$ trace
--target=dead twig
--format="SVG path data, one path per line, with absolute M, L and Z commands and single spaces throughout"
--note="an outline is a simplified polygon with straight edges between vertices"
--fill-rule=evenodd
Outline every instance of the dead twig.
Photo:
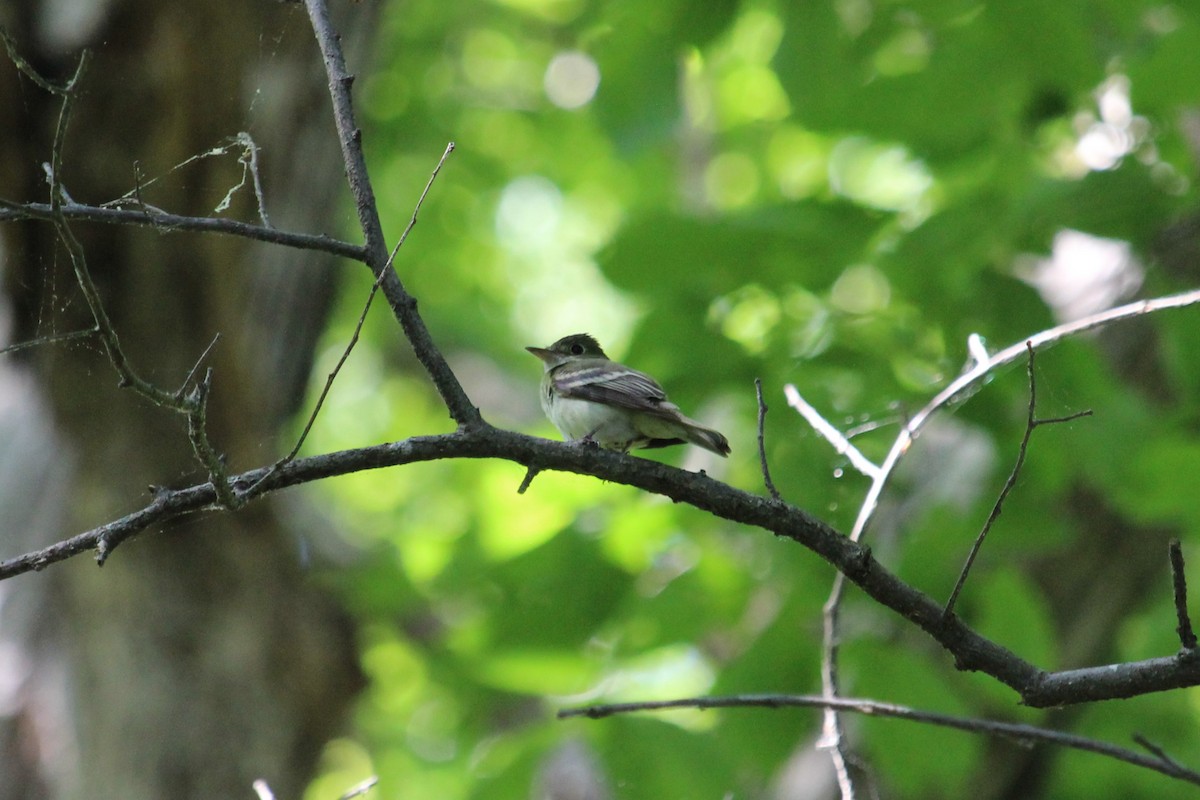
M 781 496 L 771 477 L 765 449 L 765 437 L 764 433 L 766 413 L 768 409 L 764 399 L 762 388 L 762 382 L 760 378 L 755 378 L 755 385 L 758 408 L 757 439 L 761 470 L 765 486 L 772 499 L 781 501 Z
M 1029 445 L 1034 430 L 1043 425 L 1055 424 L 1074 420 L 1092 414 L 1091 409 L 1060 417 L 1040 419 L 1036 417 L 1036 396 L 1035 351 L 1031 342 L 1026 342 L 1028 356 L 1027 369 L 1029 389 L 1026 424 L 1023 436 L 1019 446 L 1017 459 L 984 525 L 974 542 L 944 609 L 943 615 L 947 617 L 951 614 L 967 579 L 969 573 L 985 539 L 1002 512 L 1003 503 L 1015 486 L 1026 459 Z

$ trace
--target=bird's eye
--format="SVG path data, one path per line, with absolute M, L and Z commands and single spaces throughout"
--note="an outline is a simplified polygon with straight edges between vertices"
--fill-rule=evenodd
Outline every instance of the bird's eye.
M 570 347 L 571 354 L 576 355 L 582 355 L 584 352 L 584 348 L 581 344 L 575 343 Z

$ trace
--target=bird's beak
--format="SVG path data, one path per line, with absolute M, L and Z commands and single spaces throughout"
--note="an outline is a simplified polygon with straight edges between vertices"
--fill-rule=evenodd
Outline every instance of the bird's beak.
M 568 361 L 567 357 L 553 350 L 537 347 L 526 347 L 526 350 L 540 359 L 543 363 L 545 371 L 548 371 Z

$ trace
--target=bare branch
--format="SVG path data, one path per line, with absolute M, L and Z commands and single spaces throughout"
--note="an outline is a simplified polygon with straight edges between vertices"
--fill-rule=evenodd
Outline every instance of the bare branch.
M 188 421 L 188 435 L 196 455 L 208 472 L 219 501 L 224 507 L 232 509 L 240 504 L 229 483 L 225 466 L 209 442 L 206 429 L 207 398 L 212 376 L 211 370 L 192 393 L 185 395 L 184 391 L 196 368 L 190 374 L 179 391 L 173 393 L 165 391 L 140 377 L 133 369 L 121 346 L 117 332 L 106 312 L 99 292 L 90 273 L 83 248 L 61 209 L 72 202 L 62 181 L 62 156 L 77 89 L 89 61 L 89 54 L 86 50 L 81 56 L 74 75 L 65 85 L 51 89 L 62 101 L 51 151 L 51 161 L 47 169 L 47 178 L 50 185 L 49 217 L 70 259 L 78 283 L 94 320 L 95 328 L 110 363 L 118 375 L 120 388 L 129 388 L 157 405 L 185 415 Z M 102 556 L 106 554 L 108 541 L 103 541 L 98 549 Z M 25 64 L 23 68 L 32 72 L 32 68 Z
M 0 39 L 3 43 L 9 58 L 20 72 L 45 91 L 52 94 L 62 95 L 68 90 L 62 86 L 57 85 L 41 76 L 19 53 L 16 44 L 4 27 L 0 25 Z
M 204 379 L 198 383 L 186 401 L 190 408 L 187 415 L 188 423 L 188 433 L 195 455 L 207 471 L 219 504 L 224 508 L 232 510 L 240 507 L 244 502 L 233 489 L 223 459 L 213 448 L 207 436 L 207 408 L 213 373 L 210 367 L 206 372 Z
M 1197 638 L 1192 626 L 1187 606 L 1187 586 L 1184 571 L 1184 560 L 1179 539 L 1171 539 L 1169 543 L 1169 556 L 1172 574 L 1174 601 L 1178 623 L 1177 630 L 1182 647 L 1188 650 L 1194 650 L 1197 646 Z
M 1034 430 L 1041 425 L 1060 423 L 1091 415 L 1091 411 L 1087 410 L 1056 418 L 1040 419 L 1036 418 L 1036 397 L 1035 352 L 1031 343 L 1027 342 L 1028 361 L 1027 366 L 1029 393 L 1025 431 L 1019 446 L 1017 459 L 984 525 L 974 542 L 944 609 L 945 616 L 952 614 L 957 600 L 964 586 L 970 571 L 985 539 L 1002 512 L 1003 503 L 1015 486 L 1026 458 L 1029 444 Z
M 338 36 L 332 25 L 325 0 L 306 0 L 305 4 L 325 64 L 335 121 L 349 184 L 365 240 L 366 262 L 376 276 L 387 269 L 387 252 L 377 207 L 361 144 L 361 132 L 355 124 L 350 90 L 354 79 L 348 72 Z M 381 285 L 384 295 L 419 360 L 427 371 L 453 419 L 461 426 L 468 427 L 483 424 L 479 411 L 472 403 L 435 343 L 417 309 L 417 300 L 407 292 L 396 273 L 390 270 Z
M 839 626 L 841 601 L 844 595 L 845 575 L 840 572 L 835 575 L 830 594 L 823 607 L 823 628 L 821 664 L 822 697 L 830 701 L 836 701 L 840 696 L 839 661 L 840 639 Z M 847 747 L 844 728 L 837 706 L 827 704 L 823 709 L 822 735 L 819 746 L 828 751 L 831 758 L 843 800 L 850 800 L 856 793 L 849 765 L 851 759 Z
M 1134 302 L 1045 330 L 1030 337 L 1025 341 L 1012 345 L 980 362 L 978 355 L 972 359 L 975 363 L 931 400 L 901 429 L 860 507 L 859 513 L 850 535 L 854 541 L 860 540 L 878 507 L 878 502 L 898 462 L 934 414 L 943 407 L 963 401 L 983 384 L 993 371 L 1024 356 L 1028 347 L 1039 351 L 1080 333 L 1101 328 L 1117 322 L 1164 310 L 1181 308 L 1200 303 L 1200 289 Z
M 1172 778 L 1200 785 L 1200 772 L 1183 767 L 1140 737 L 1134 738 L 1156 754 L 1154 758 L 1102 741 L 1025 724 L 956 716 L 920 710 L 895 704 L 863 699 L 832 699 L 814 696 L 776 695 L 740 695 L 725 697 L 703 697 L 672 700 L 600 705 L 559 711 L 559 719 L 582 716 L 595 719 L 618 714 L 676 709 L 824 707 L 871 716 L 902 719 L 984 735 L 999 736 L 1021 744 L 1039 742 L 1094 753 L 1157 772 Z
M 541 471 L 538 467 L 530 466 L 527 470 L 525 475 L 518 487 L 517 492 L 519 494 L 523 494 L 527 491 L 535 477 Z
M 12 353 L 37 346 L 76 339 L 91 338 L 99 332 L 95 326 L 91 328 L 58 334 L 52 334 L 17 343 L 0 348 L 0 355 Z
M 149 227 L 168 232 L 185 231 L 208 232 L 234 236 L 293 248 L 320 251 L 358 261 L 366 261 L 365 248 L 322 235 L 290 233 L 234 220 L 203 217 L 193 217 L 170 214 L 142 205 L 137 209 L 109 208 L 72 203 L 62 204 L 55 213 L 49 204 L 35 203 L 19 204 L 0 199 L 0 222 L 28 219 L 39 219 L 52 222 L 59 216 L 68 220 Z
M 781 500 L 780 494 L 772 480 L 765 450 L 765 440 L 764 431 L 766 414 L 768 409 L 763 396 L 761 379 L 755 378 L 755 384 L 758 407 L 758 419 L 757 436 L 760 464 L 765 486 L 772 499 Z
M 264 227 L 271 228 L 272 226 L 266 210 L 264 189 L 263 189 L 259 164 L 259 155 L 260 149 L 249 133 L 244 131 L 238 134 L 238 140 L 246 146 L 240 159 L 250 173 L 260 219 Z
M 812 405 L 805 401 L 793 384 L 787 384 L 783 389 L 789 405 L 801 414 L 813 429 L 829 442 L 839 454 L 847 456 L 853 466 L 863 475 L 874 480 L 878 480 L 881 469 L 868 459 L 835 427 L 826 420 Z
M 347 792 L 340 796 L 339 800 L 352 800 L 353 798 L 362 796 L 366 794 L 377 784 L 379 780 L 377 776 L 371 776 L 348 789 Z
M 264 480 L 281 466 L 293 460 L 299 452 L 311 431 L 337 376 L 340 372 L 360 338 L 361 333 L 374 299 L 383 281 L 392 270 L 392 264 L 397 254 L 416 222 L 421 207 L 432 185 L 449 155 L 454 149 L 454 143 L 450 142 L 447 146 L 416 203 L 408 226 L 390 253 L 384 269 L 380 270 L 373 283 L 351 337 L 333 370 L 331 371 L 296 443 L 289 453 L 277 462 L 265 476 Z M 246 490 L 243 496 L 248 498 L 254 494 L 262 480 Z
M 1162 747 L 1152 742 L 1143 735 L 1139 733 L 1135 733 L 1132 737 L 1133 741 L 1145 749 L 1150 752 L 1164 764 L 1177 769 L 1184 769 L 1176 760 L 1169 756 Z
M 220 339 L 219 331 L 210 342 L 194 364 L 188 375 L 184 380 L 180 387 L 175 393 L 175 399 L 178 401 L 182 400 L 187 388 L 193 381 L 200 368 Z
M 60 240 L 67 251 L 79 284 L 94 320 L 96 328 L 109 360 L 118 374 L 120 387 L 129 387 L 158 405 L 179 410 L 178 403 L 173 396 L 135 375 L 121 347 L 118 335 L 105 310 L 98 290 L 89 271 L 83 249 L 60 210 L 66 196 L 61 179 L 61 168 L 62 153 L 75 95 L 75 88 L 82 77 L 89 59 L 85 51 L 72 78 L 61 91 L 62 105 L 53 143 L 51 167 L 48 171 L 51 187 L 50 213 Z

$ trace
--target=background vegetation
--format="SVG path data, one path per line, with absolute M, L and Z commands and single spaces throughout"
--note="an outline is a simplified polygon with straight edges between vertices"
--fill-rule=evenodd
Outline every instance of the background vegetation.
M 894 422 L 958 373 L 970 332 L 997 346 L 1135 293 L 1157 294 L 1194 284 L 1198 10 L 1192 3 L 846 3 L 494 3 L 466 17 L 445 4 L 414 2 L 388 9 L 379 63 L 362 85 L 369 145 L 394 227 L 402 224 L 445 139 L 459 144 L 399 269 L 484 413 L 493 422 L 553 435 L 533 401 L 539 368 L 520 348 L 587 329 L 623 359 L 660 377 L 678 403 L 722 427 L 735 445 L 730 463 L 702 465 L 738 487 L 761 485 L 754 447 L 754 376 L 767 387 L 769 458 L 784 496 L 848 530 L 866 483 L 783 406 L 780 388 L 788 381 L 843 427 Z M 583 742 L 617 797 L 761 796 L 787 783 L 786 765 L 814 744 L 818 714 L 746 711 L 550 723 L 554 709 L 586 701 L 818 689 L 819 619 L 830 571 L 809 553 L 627 489 L 573 476 L 544 475 L 521 497 L 513 464 L 445 463 L 333 482 L 320 497 L 371 556 L 337 578 L 366 627 L 362 647 L 372 685 L 359 711 L 360 735 L 330 751 L 330 771 L 310 797 L 365 769 L 417 796 L 520 796 L 566 742 Z M 1175 648 L 1165 554 L 1168 534 L 1196 541 L 1190 487 L 1195 459 L 1195 315 L 1187 311 L 1054 350 L 1039 362 L 1044 415 L 1094 408 L 1097 416 L 1035 435 L 1031 459 L 964 598 L 963 615 L 1022 655 L 1052 669 L 1169 653 Z M 927 593 L 945 597 L 1013 459 L 1027 404 L 1025 375 L 1009 372 L 923 440 L 870 543 Z M 854 597 L 844 652 L 846 691 L 950 712 L 1059 724 L 1119 742 L 1142 730 L 1185 761 L 1196 761 L 1194 691 L 1063 713 L 1026 711 L 987 679 L 956 673 L 943 652 Z M 1046 796 L 1168 795 L 1182 788 L 1088 756 L 1037 752 L 889 721 L 852 721 L 855 739 L 888 795 L 956 796 L 983 783 L 986 797 L 1035 787 Z M 321 450 L 445 429 L 445 417 L 383 314 L 319 427 Z M 328 363 L 361 305 L 362 288 L 345 292 L 342 322 L 330 329 Z M 570 58 L 580 62 L 583 102 L 554 99 Z M 891 441 L 888 428 L 857 440 L 869 452 Z M 600 82 L 589 97 L 587 64 Z
M 1197 285 L 1196 159 L 1200 149 L 1200 9 L 1194 2 L 758 2 L 508 0 L 470 5 L 414 0 L 381 6 L 373 59 L 353 64 L 368 157 L 391 238 L 398 236 L 447 141 L 457 143 L 396 266 L 471 397 L 491 423 L 556 437 L 535 399 L 540 366 L 522 347 L 588 330 L 617 358 L 657 376 L 680 406 L 728 434 L 734 452 L 727 462 L 680 449 L 651 455 L 760 492 L 754 378 L 764 380 L 767 454 L 783 497 L 847 531 L 867 483 L 783 403 L 782 385 L 792 383 L 871 456 L 882 457 L 897 423 L 960 372 L 972 332 L 996 348 L 1089 310 Z M 821 612 L 833 570 L 803 548 L 631 489 L 580 476 L 544 473 L 520 496 L 521 467 L 506 462 L 445 461 L 352 475 L 293 494 L 293 556 L 351 612 L 366 685 L 344 735 L 327 744 L 306 799 L 329 798 L 374 773 L 383 798 L 542 797 L 578 778 L 601 798 L 822 797 L 832 792 L 817 712 L 746 710 L 554 721 L 555 710 L 584 703 L 730 693 L 818 691 Z M 1090 408 L 1095 416 L 1038 430 L 1024 471 L 957 607 L 965 621 L 1048 670 L 1173 654 L 1178 647 L 1165 551 L 1170 536 L 1199 560 L 1194 478 L 1200 465 L 1196 312 L 1184 309 L 1063 344 L 1038 359 L 1039 413 L 1050 417 Z M 867 540 L 878 557 L 923 591 L 944 599 L 1016 456 L 1029 401 L 1025 372 L 1013 368 L 920 438 Z M 850 590 L 844 624 L 842 676 L 846 693 L 950 713 L 1043 724 L 1125 744 L 1141 732 L 1184 764 L 1200 765 L 1197 689 L 1064 710 L 1027 710 L 991 678 L 962 672 L 927 637 Z M 848 719 L 852 743 L 885 797 L 1185 797 L 1187 785 L 1102 758 L 877 719 Z M 391 318 L 376 310 L 305 446 L 311 454 L 452 429 L 450 420 Z M 345 272 L 333 317 L 318 346 L 309 402 L 349 340 L 371 282 L 365 270 Z M 261 43 L 305 20 L 291 9 L 260 24 Z M 265 434 L 245 452 L 268 464 L 279 450 Z M 282 60 L 282 49 L 261 45 L 259 67 Z

